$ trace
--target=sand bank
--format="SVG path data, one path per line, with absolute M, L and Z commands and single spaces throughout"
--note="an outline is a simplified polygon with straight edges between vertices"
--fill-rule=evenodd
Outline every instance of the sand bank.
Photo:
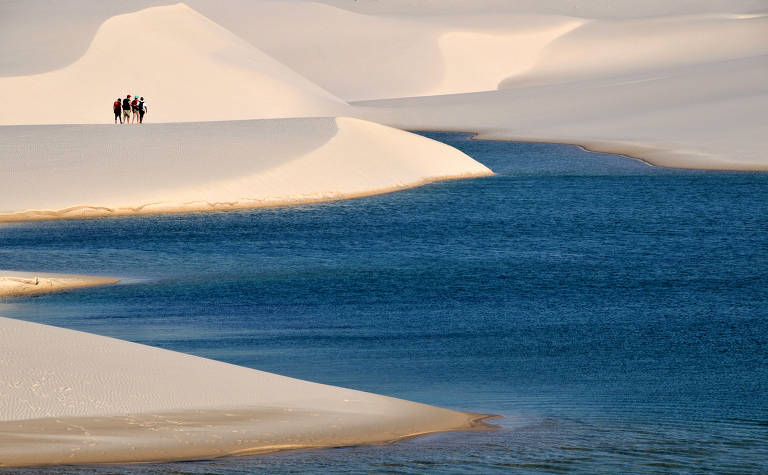
M 159 461 L 264 452 L 286 449 L 381 443 L 431 432 L 477 428 L 484 417 L 353 390 L 313 383 L 161 349 L 90 334 L 0 317 L 0 465 Z
M 71 289 L 105 285 L 116 283 L 119 279 L 106 277 L 64 274 L 38 273 L 0 270 L 0 298 L 39 294 Z
M 156 124 L 127 128 L 116 126 L 34 126 L 0 127 L 0 153 L 11 172 L 0 177 L 0 222 L 27 220 L 233 209 L 324 201 L 385 192 L 418 185 L 434 180 L 490 175 L 490 170 L 452 147 L 414 134 L 352 118 L 318 118 L 227 122 Z
M 490 92 L 363 102 L 357 103 L 359 116 L 398 127 L 417 130 L 474 131 L 482 139 L 556 142 L 578 144 L 594 150 L 626 154 L 660 166 L 687 168 L 736 170 L 768 170 L 765 138 L 768 134 L 765 112 L 768 108 L 768 55 L 670 68 L 653 72 L 638 72 L 627 75 L 593 78 L 553 84 L 518 86 Z

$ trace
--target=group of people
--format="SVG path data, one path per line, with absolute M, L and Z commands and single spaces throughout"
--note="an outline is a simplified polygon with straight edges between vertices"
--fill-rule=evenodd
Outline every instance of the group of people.
M 124 99 L 117 98 L 113 104 L 113 110 L 115 117 L 115 124 L 117 124 L 119 119 L 121 124 L 136 123 L 143 123 L 143 119 L 148 109 L 148 107 L 143 97 L 134 96 L 131 100 L 132 95 L 128 94 Z

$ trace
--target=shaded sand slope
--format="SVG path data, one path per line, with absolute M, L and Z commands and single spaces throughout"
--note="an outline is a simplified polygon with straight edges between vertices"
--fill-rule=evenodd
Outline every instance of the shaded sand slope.
M 90 334 L 0 317 L 0 465 L 102 462 L 128 462 L 196 458 L 294 448 L 385 442 L 428 432 L 472 428 L 479 416 L 352 390 L 303 381 L 184 354 Z
M 322 3 L 306 1 L 188 0 L 191 6 L 345 100 L 358 100 L 448 94 L 494 90 L 505 78 L 550 76 L 550 80 L 571 72 L 604 73 L 612 68 L 626 73 L 642 67 L 677 66 L 705 60 L 734 59 L 753 55 L 766 28 L 757 22 L 750 24 L 734 21 L 766 6 L 754 1 L 641 2 L 503 1 L 360 1 L 330 0 Z
M 101 25 L 84 56 L 65 68 L 41 74 L 0 78 L 0 88 L 3 92 L 3 106 L 0 110 L 0 124 L 103 123 L 111 119 L 111 103 L 117 96 L 129 93 L 146 97 L 150 107 L 147 121 L 158 122 L 334 115 L 343 109 L 343 102 L 233 34 L 183 4 L 175 4 L 112 17 Z
M 198 123 L 155 124 L 138 127 L 66 125 L 56 126 L 21 126 L 0 128 L 0 155 L 11 172 L 0 176 L 0 221 L 240 208 L 334 199 L 383 192 L 424 183 L 436 179 L 488 175 L 492 171 L 457 150 L 426 138 L 380 125 L 349 118 L 318 118 Z
M 0 76 L 15 76 L 41 73 L 63 68 L 71 64 L 84 54 L 101 24 L 112 16 L 128 13 L 153 6 L 175 4 L 178 0 L 133 0 L 129 2 L 122 0 L 9 0 L 2 0 L 0 4 Z
M 0 298 L 39 294 L 71 289 L 104 285 L 116 283 L 119 279 L 106 277 L 79 275 L 23 272 L 16 271 L 0 270 Z
M 660 17 L 640 19 L 590 22 L 550 42 L 538 55 L 535 67 L 521 74 L 512 74 L 499 87 L 512 87 L 523 84 L 541 84 L 549 81 L 558 82 L 569 80 L 606 77 L 643 71 L 654 71 L 664 75 L 664 69 L 753 57 L 768 54 L 768 16 L 757 16 L 730 14 Z
M 514 73 L 528 70 L 533 64 L 540 50 L 554 39 L 582 24 L 584 20 L 561 16 L 535 15 L 502 15 L 498 13 L 485 13 L 466 16 L 444 15 L 437 8 L 434 15 L 410 16 L 367 15 L 309 1 L 267 1 L 233 0 L 226 2 L 210 0 L 188 0 L 189 5 L 340 97 L 349 100 L 444 94 L 495 89 L 500 81 Z
M 481 138 L 549 141 L 581 144 L 597 150 L 629 154 L 660 166 L 691 168 L 768 170 L 766 111 L 768 107 L 768 55 L 747 58 L 617 76 L 537 86 L 524 86 L 482 93 L 359 103 L 359 116 L 400 127 L 414 129 L 479 131 Z

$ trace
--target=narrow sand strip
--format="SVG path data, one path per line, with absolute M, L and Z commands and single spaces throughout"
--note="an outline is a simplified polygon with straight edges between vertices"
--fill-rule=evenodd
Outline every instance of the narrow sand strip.
M 459 412 L 349 389 L 313 383 L 112 338 L 0 317 L 0 465 L 13 466 L 49 464 L 140 462 L 201 458 L 303 448 L 383 443 L 432 432 L 483 428 L 483 415 Z
M 30 295 L 73 289 L 113 284 L 120 281 L 118 279 L 106 277 L 79 275 L 24 272 L 0 270 L 0 298 Z

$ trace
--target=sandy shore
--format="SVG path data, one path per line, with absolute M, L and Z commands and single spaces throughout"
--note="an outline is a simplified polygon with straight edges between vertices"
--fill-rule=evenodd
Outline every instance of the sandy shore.
M 81 418 L 53 418 L 0 422 L 0 466 L 30 466 L 70 464 L 159 462 L 261 454 L 286 450 L 312 449 L 366 444 L 379 445 L 437 432 L 454 431 L 491 430 L 497 427 L 485 422 L 490 416 L 445 411 L 426 406 L 415 410 L 388 415 L 336 412 L 321 409 L 310 411 L 276 408 L 209 410 L 194 410 L 179 412 Z
M 120 279 L 106 277 L 64 274 L 41 273 L 0 270 L 0 298 L 39 294 L 72 289 L 114 284 Z
M 70 330 L 0 317 L 0 465 L 13 466 L 51 464 L 147 462 L 246 454 L 289 449 L 382 443 L 433 432 L 485 428 L 483 415 L 460 412 L 354 390 L 318 384 L 125 341 Z
M 244 121 L 156 124 L 127 128 L 99 125 L 73 125 L 0 127 L 0 154 L 6 157 L 11 172 L 0 177 L 0 222 L 70 218 L 238 209 L 324 201 L 371 195 L 416 186 L 436 180 L 491 175 L 492 171 L 456 149 L 418 135 L 354 118 L 305 118 Z M 121 144 L 142 143 L 141 153 L 131 146 Z
M 591 150 L 628 155 L 658 166 L 695 169 L 767 171 L 764 111 L 768 105 L 765 92 L 768 81 L 768 56 L 758 56 L 650 72 L 640 72 L 612 77 L 602 77 L 551 84 L 515 86 L 495 91 L 439 96 L 370 101 L 354 103 L 358 116 L 395 127 L 416 130 L 474 131 L 477 139 L 526 141 L 577 144 Z

